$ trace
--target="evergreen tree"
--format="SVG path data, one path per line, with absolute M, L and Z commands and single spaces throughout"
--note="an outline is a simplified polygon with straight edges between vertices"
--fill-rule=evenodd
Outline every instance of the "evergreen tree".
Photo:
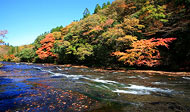
M 90 10 L 89 12 L 88 8 L 86 8 L 83 13 L 83 18 L 85 18 L 89 16 L 90 14 Z
M 107 8 L 107 4 L 105 3 L 103 3 L 102 8 L 103 9 Z
M 107 3 L 107 7 L 109 5 L 111 5 L 110 1 L 108 1 Z
M 100 9 L 101 11 L 101 7 L 98 3 L 95 8 L 94 13 L 95 15 Z
M 62 24 L 61 26 L 57 26 L 56 28 L 52 28 L 50 32 L 52 33 L 55 32 L 61 32 L 62 27 L 63 28 Z

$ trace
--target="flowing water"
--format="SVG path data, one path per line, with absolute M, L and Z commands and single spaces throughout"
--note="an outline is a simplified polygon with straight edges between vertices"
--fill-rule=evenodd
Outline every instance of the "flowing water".
M 7 62 L 1 62 L 5 65 L 0 69 L 0 112 L 9 111 L 26 111 L 30 112 L 34 111 L 38 112 L 41 111 L 46 112 L 50 111 L 57 112 L 78 112 L 82 111 L 95 112 L 163 112 L 190 112 L 190 77 L 176 77 L 156 75 L 151 75 L 140 73 L 132 74 L 116 72 L 104 72 L 96 71 L 90 68 L 83 68 L 65 67 L 62 69 L 58 66 L 54 66 L 39 64 L 10 63 Z

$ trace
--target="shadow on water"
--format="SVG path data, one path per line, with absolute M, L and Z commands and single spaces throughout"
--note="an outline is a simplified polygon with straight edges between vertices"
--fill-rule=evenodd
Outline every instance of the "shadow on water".
M 101 112 L 122 112 L 131 111 L 135 112 L 162 111 L 166 111 L 171 112 L 175 111 L 188 112 L 190 111 L 190 77 L 175 77 L 155 75 L 155 76 L 140 73 L 138 74 L 131 74 L 115 72 L 110 73 L 108 72 L 99 72 L 92 69 L 86 68 L 78 68 L 66 67 L 62 69 L 57 66 L 41 65 L 3 62 L 5 66 L 0 69 L 0 111 L 55 111 L 78 112 L 82 111 Z

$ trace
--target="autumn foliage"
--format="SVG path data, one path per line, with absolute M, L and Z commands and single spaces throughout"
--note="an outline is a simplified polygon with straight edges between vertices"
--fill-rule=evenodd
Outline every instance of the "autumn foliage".
M 3 55 L 3 61 L 10 61 L 15 59 L 15 57 L 12 53 L 11 55 Z
M 188 7 L 190 2 L 187 0 L 116 0 L 111 3 L 104 3 L 101 7 L 98 3 L 92 16 L 86 9 L 85 17 L 79 20 L 75 20 L 70 24 L 64 27 L 63 26 L 59 26 L 50 30 L 50 32 L 46 32 L 38 36 L 30 49 L 22 49 L 16 56 L 25 61 L 39 62 L 58 63 L 63 64 L 67 63 L 78 64 L 87 64 L 91 66 L 111 66 L 116 67 L 123 66 L 128 67 L 128 65 L 133 66 L 146 66 L 153 67 L 159 65 L 158 67 L 170 68 L 171 66 L 175 69 L 184 66 L 190 66 L 183 63 L 189 63 L 190 51 L 189 26 L 190 22 L 189 18 L 190 8 Z M 5 32 L 0 32 L 0 36 L 4 36 Z M 118 57 L 119 61 L 123 61 L 125 65 L 122 63 L 117 61 L 116 57 Z M 172 42 L 176 38 L 178 40 Z M 169 50 L 169 43 L 171 42 Z M 175 37 L 175 38 L 168 38 L 170 37 Z
M 36 51 L 36 55 L 37 53 L 40 59 L 45 59 L 50 56 L 53 57 L 58 57 L 50 50 L 52 49 L 54 45 L 55 39 L 52 33 L 48 33 L 50 34 L 47 34 L 45 38 L 42 40 L 40 42 L 42 46 Z
M 125 64 L 141 66 L 141 65 L 145 65 L 150 67 L 155 66 L 160 64 L 160 58 L 161 58 L 159 50 L 156 48 L 159 46 L 164 46 L 168 48 L 168 43 L 171 42 L 177 38 L 168 38 L 162 39 L 164 38 L 160 38 L 154 39 L 156 38 L 150 38 L 152 39 L 144 40 L 143 39 L 141 40 L 135 41 L 132 45 L 132 49 L 127 49 L 126 52 L 122 52 L 118 51 L 113 53 L 114 56 L 118 56 L 119 57 L 119 61 L 124 61 Z

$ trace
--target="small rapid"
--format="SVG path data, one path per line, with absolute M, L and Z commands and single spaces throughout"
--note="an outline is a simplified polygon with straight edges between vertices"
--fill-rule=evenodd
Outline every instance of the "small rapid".
M 32 111 L 57 111 L 61 110 L 68 111 L 90 111 L 94 110 L 101 111 L 108 111 L 111 109 L 116 112 L 127 111 L 134 111 L 145 110 L 150 107 L 154 110 L 164 107 L 163 109 L 168 109 L 173 111 L 179 110 L 179 105 L 181 110 L 186 110 L 190 109 L 187 105 L 190 104 L 190 98 L 189 77 L 176 77 L 156 75 L 154 76 L 150 76 L 146 74 L 132 74 L 116 72 L 106 72 L 96 71 L 93 69 L 87 68 L 64 67 L 60 66 L 35 64 L 15 63 L 10 63 L 4 62 L 5 66 L 0 69 L 0 103 L 1 111 L 10 110 L 26 111 L 28 107 Z M 39 101 L 40 107 L 35 103 Z M 174 106 L 171 108 L 169 107 Z
M 51 77 L 55 78 L 56 77 L 62 77 L 72 80 L 78 80 L 74 82 L 76 83 L 81 82 L 82 84 L 81 80 L 83 79 L 87 80 L 91 82 L 96 82 L 95 85 L 94 83 L 90 83 L 91 86 L 94 84 L 94 88 L 95 87 L 104 89 L 108 89 L 113 92 L 118 93 L 134 94 L 139 95 L 144 95 L 151 94 L 151 92 L 167 93 L 170 94 L 175 93 L 174 90 L 166 89 L 157 88 L 153 87 L 149 87 L 137 85 L 131 84 L 126 84 L 111 80 L 109 80 L 103 79 L 105 78 L 101 76 L 101 77 L 96 76 L 96 78 L 91 77 L 93 76 L 87 75 L 73 75 L 64 73 L 60 73 L 54 72 L 51 70 L 46 69 L 46 70 L 41 67 L 33 67 L 40 70 L 51 74 Z M 147 77 L 137 76 L 138 78 L 143 79 L 147 79 Z M 59 72 L 62 71 L 60 68 L 56 67 L 56 68 Z M 132 76 L 128 78 L 137 78 L 134 76 Z M 99 83 L 97 87 L 96 83 Z M 83 83 L 86 84 L 86 82 Z

